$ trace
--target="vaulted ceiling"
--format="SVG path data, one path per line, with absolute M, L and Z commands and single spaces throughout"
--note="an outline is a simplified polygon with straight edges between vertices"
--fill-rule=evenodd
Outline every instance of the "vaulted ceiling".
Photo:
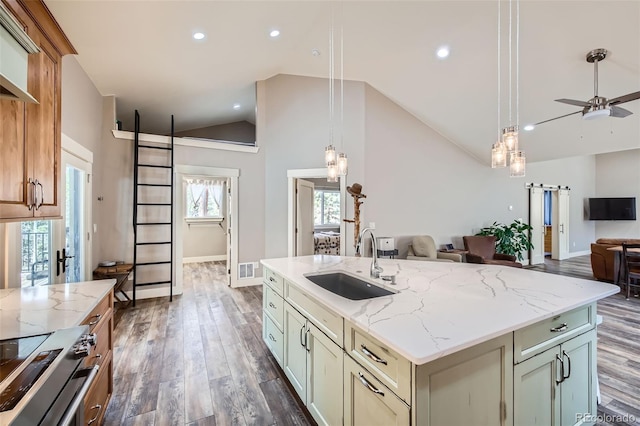
M 328 46 L 332 12 L 334 16 L 336 74 L 339 78 L 340 43 L 344 45 L 344 79 L 365 81 L 480 161 L 488 162 L 490 148 L 498 133 L 498 91 L 501 101 L 501 125 L 534 123 L 581 109 L 553 101 L 561 97 L 588 101 L 594 94 L 593 66 L 585 61 L 586 52 L 599 47 L 611 51 L 599 68 L 599 95 L 611 98 L 640 90 L 640 1 L 563 1 L 523 0 L 519 2 L 519 53 L 516 61 L 516 1 L 511 2 L 513 19 L 509 20 L 509 1 L 501 2 L 502 25 L 498 25 L 498 1 L 291 1 L 194 1 L 46 0 L 48 6 L 80 54 L 77 59 L 102 95 L 115 95 L 123 121 L 129 121 L 135 107 L 159 123 L 149 122 L 148 131 L 167 132 L 167 117 L 175 113 L 178 130 L 253 118 L 254 82 L 281 73 L 328 78 L 330 57 Z M 532 132 L 521 132 L 521 146 L 530 162 L 550 159 L 640 148 L 640 100 L 621 105 L 635 114 L 625 118 L 607 117 L 591 121 L 582 120 L 579 114 L 540 125 Z M 498 31 L 501 35 L 501 84 L 498 90 Z M 438 59 L 435 51 L 442 45 L 450 46 L 450 57 Z M 509 28 L 511 20 L 513 53 L 509 62 Z M 196 42 L 191 35 L 200 30 L 206 37 Z M 268 36 L 272 28 L 281 31 L 277 39 Z M 241 104 L 240 110 L 232 110 L 235 103 Z

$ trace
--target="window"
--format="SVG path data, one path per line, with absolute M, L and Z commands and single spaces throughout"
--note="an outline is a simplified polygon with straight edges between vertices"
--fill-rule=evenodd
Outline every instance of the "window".
M 225 180 L 211 180 L 205 179 L 185 178 L 185 192 L 186 196 L 185 211 L 185 219 L 220 219 L 223 217 L 222 198 Z
M 335 227 L 340 225 L 340 192 L 333 190 L 314 190 L 314 225 L 318 227 L 329 226 Z

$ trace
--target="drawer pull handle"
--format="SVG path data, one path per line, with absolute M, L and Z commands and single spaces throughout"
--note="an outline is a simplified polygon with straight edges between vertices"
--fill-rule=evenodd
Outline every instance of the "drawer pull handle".
M 361 344 L 361 352 L 374 361 L 382 364 L 387 365 L 387 361 L 381 358 L 380 358 L 369 350 L 368 349 L 364 344 Z
M 269 308 L 270 306 L 272 309 L 276 309 L 276 306 L 271 302 L 269 302 L 268 306 L 269 304 Z
M 91 406 L 91 410 L 97 409 L 97 411 L 96 415 L 87 422 L 87 425 L 89 425 L 95 422 L 99 416 L 100 413 L 102 408 L 102 405 L 98 404 L 92 407 Z
M 96 320 L 92 321 L 91 321 L 87 324 L 90 326 L 96 325 L 99 322 L 102 315 L 103 314 L 97 314 L 91 317 L 92 318 L 96 318 Z
M 276 342 L 276 340 L 270 332 L 268 336 L 273 342 Z
M 563 323 L 563 324 L 557 327 L 552 328 L 551 327 L 550 332 L 561 332 L 567 330 L 568 327 L 567 323 Z
M 272 282 L 276 282 L 276 281 L 273 277 L 269 277 L 269 280 Z
M 384 397 L 384 392 L 376 388 L 359 372 L 358 374 L 360 382 L 371 391 L 376 394 L 378 394 Z
M 100 358 L 103 356 L 99 353 L 95 355 L 95 358 Z

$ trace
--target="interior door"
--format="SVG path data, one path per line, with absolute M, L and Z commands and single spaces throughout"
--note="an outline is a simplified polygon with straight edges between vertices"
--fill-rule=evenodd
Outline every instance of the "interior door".
M 553 200 L 552 204 L 553 214 L 554 232 L 552 242 L 552 259 L 561 260 L 569 258 L 569 189 L 565 188 L 561 188 L 553 193 Z
M 529 223 L 532 227 L 531 236 L 531 242 L 533 246 L 529 256 L 529 261 L 531 265 L 544 263 L 544 233 L 545 229 L 544 222 L 544 191 L 542 187 L 532 187 L 529 189 L 530 201 L 530 216 Z
M 91 250 L 89 226 L 90 220 L 89 213 L 91 164 L 63 150 L 62 157 L 62 181 L 64 185 L 61 200 L 63 208 L 63 219 L 52 221 L 52 246 L 50 255 L 52 282 L 57 283 L 66 283 L 90 280 L 91 260 Z
M 314 228 L 314 183 L 306 180 L 297 179 L 296 184 L 296 256 L 312 255 L 314 252 L 314 242 L 313 238 Z

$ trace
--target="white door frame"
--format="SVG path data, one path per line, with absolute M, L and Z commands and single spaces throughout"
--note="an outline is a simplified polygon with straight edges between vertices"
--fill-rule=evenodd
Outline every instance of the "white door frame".
M 540 188 L 544 191 L 551 191 L 552 195 L 552 253 L 551 258 L 555 260 L 562 260 L 571 257 L 568 243 L 569 239 L 568 235 L 570 216 L 570 208 L 569 199 L 570 189 L 568 186 L 541 184 L 528 183 L 524 186 L 529 192 L 532 187 Z M 531 213 L 532 206 L 530 201 L 529 206 L 529 218 L 531 218 Z M 560 197 L 560 191 L 566 193 L 566 197 Z M 563 206 L 559 206 L 561 199 L 562 199 Z
M 183 265 L 182 261 L 183 253 L 183 229 L 182 225 L 184 208 L 183 177 L 190 175 L 206 176 L 227 178 L 228 180 L 231 197 L 231 216 L 228 222 L 231 226 L 230 251 L 230 258 L 227 259 L 227 267 L 231 270 L 230 277 L 230 287 L 238 287 L 238 185 L 239 169 L 224 168 L 179 164 L 175 166 L 174 219 L 174 234 L 175 248 L 174 252 L 175 276 L 173 277 L 175 284 L 175 289 L 174 294 L 182 294 L 183 290 Z
M 85 172 L 86 180 L 84 183 L 84 193 L 82 197 L 83 206 L 84 210 L 83 231 L 85 235 L 83 238 L 84 272 L 82 280 L 88 281 L 92 279 L 92 269 L 93 264 L 92 253 L 92 235 L 91 231 L 92 217 L 92 175 L 93 153 L 83 146 L 66 135 L 62 133 L 61 180 L 61 188 L 58 201 L 61 205 L 63 216 L 65 212 L 66 198 L 66 194 L 63 189 L 66 181 L 66 164 L 69 164 L 76 168 Z M 65 243 L 64 223 L 65 217 L 60 221 L 52 221 L 54 240 L 57 244 L 53 244 L 51 251 L 54 252 L 56 247 L 63 247 Z M 53 272 L 55 259 L 54 258 L 50 264 Z M 51 282 L 57 282 L 53 276 Z M 58 224 L 62 221 L 62 225 Z
M 296 225 L 295 216 L 296 204 L 295 189 L 296 178 L 327 178 L 327 168 L 315 168 L 313 169 L 293 169 L 287 170 L 288 188 L 288 256 L 291 257 L 295 256 L 295 247 L 296 241 L 295 226 Z M 346 178 L 339 175 L 340 193 L 340 219 L 346 217 Z M 340 224 L 340 255 L 344 256 L 346 252 L 346 227 L 342 221 Z

